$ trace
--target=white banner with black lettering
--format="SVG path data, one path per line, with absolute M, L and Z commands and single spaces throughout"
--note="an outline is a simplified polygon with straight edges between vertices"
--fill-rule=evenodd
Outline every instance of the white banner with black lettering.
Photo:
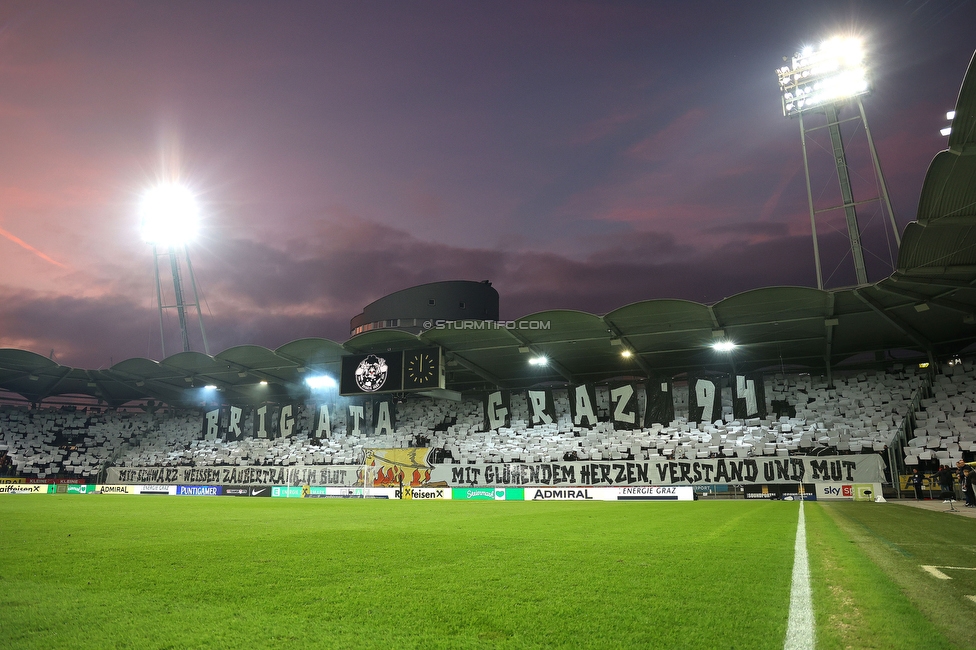
M 740 459 L 713 459 L 670 461 L 665 458 L 652 461 L 578 462 L 436 465 L 431 473 L 430 483 L 445 483 L 452 486 L 541 486 L 620 486 L 629 485 L 730 484 L 741 485 L 824 481 L 865 483 L 884 482 L 883 463 L 878 454 L 825 457 L 763 457 Z
M 813 482 L 854 483 L 884 483 L 884 463 L 878 454 L 810 457 L 763 457 L 740 459 L 725 458 L 679 461 L 660 460 L 642 461 L 471 464 L 467 465 L 444 464 L 434 465 L 426 486 L 597 486 L 734 484 L 738 485 Z M 361 465 L 333 466 L 251 467 L 236 466 L 192 467 L 108 468 L 106 478 L 107 484 L 271 485 L 354 486 L 361 480 Z
M 113 467 L 106 470 L 106 484 L 190 484 L 194 485 L 287 486 L 309 485 L 320 486 L 353 486 L 362 481 L 362 466 L 351 465 L 307 466 L 295 466 L 282 467 L 248 466 L 186 467 L 159 467 L 135 468 Z

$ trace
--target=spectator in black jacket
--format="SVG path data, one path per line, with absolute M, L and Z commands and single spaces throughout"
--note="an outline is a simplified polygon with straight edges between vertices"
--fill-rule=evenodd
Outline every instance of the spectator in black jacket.
M 922 488 L 923 480 L 923 475 L 917 470 L 919 469 L 914 467 L 908 481 L 914 490 L 916 500 L 923 500 Z
M 935 479 L 939 482 L 941 493 L 941 497 L 946 504 L 956 499 L 953 487 L 953 483 L 954 473 L 953 469 L 947 466 L 943 465 L 935 475 Z
M 968 466 L 963 469 L 963 475 L 962 488 L 966 507 L 976 507 L 976 472 Z

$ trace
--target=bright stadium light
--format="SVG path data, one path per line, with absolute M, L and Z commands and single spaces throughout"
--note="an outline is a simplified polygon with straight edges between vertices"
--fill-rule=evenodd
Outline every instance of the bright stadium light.
M 269 383 L 265 380 L 261 380 L 259 383 L 260 386 L 267 386 L 268 384 Z
M 633 354 L 630 350 L 626 349 L 625 349 L 621 352 L 621 356 L 624 358 L 630 358 Z
M 196 236 L 198 228 L 199 210 L 194 194 L 185 186 L 177 183 L 162 183 L 146 191 L 138 207 L 143 240 L 153 248 L 156 301 L 160 323 L 160 342 L 162 355 L 166 357 L 163 309 L 177 309 L 183 352 L 191 351 L 187 326 L 186 307 L 195 307 L 203 341 L 204 352 L 209 353 L 199 297 L 187 246 Z M 172 304 L 164 305 L 162 286 L 160 282 L 159 257 L 168 257 L 174 292 Z M 180 255 L 184 258 L 193 294 L 193 302 L 186 300 L 182 277 Z
M 837 37 L 825 41 L 818 49 L 806 48 L 792 56 L 791 65 L 784 65 L 777 70 L 784 116 L 791 116 L 831 103 L 865 94 L 869 91 L 862 40 L 853 37 L 845 38 Z
M 217 386 L 212 384 L 209 384 L 203 387 L 207 390 L 216 390 L 217 388 Z
M 726 353 L 733 351 L 737 347 L 736 344 L 730 341 L 718 341 L 712 344 L 712 348 L 716 351 Z
M 337 382 L 333 377 L 326 375 L 320 375 L 318 376 L 311 376 L 306 378 L 305 382 L 308 387 L 312 389 L 333 389 L 337 387 Z
M 544 356 L 538 356 L 529 359 L 529 364 L 537 366 L 544 366 L 548 364 L 548 358 Z
M 952 111 L 948 111 L 946 114 L 946 119 L 950 121 L 954 119 L 955 115 L 955 111 L 954 110 Z
M 190 190 L 184 186 L 174 183 L 167 183 L 156 186 L 145 193 L 140 204 L 142 234 L 144 241 L 155 246 L 166 248 L 182 246 L 192 241 L 196 236 L 198 230 L 199 210 L 194 196 Z

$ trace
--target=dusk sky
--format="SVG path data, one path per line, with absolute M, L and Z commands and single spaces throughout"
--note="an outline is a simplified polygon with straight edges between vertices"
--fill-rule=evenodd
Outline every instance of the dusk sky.
M 28 349 L 68 365 L 96 368 L 134 356 L 161 357 L 150 247 L 139 237 L 138 200 L 159 179 L 176 177 L 196 192 L 203 212 L 202 233 L 189 249 L 200 287 L 211 354 L 238 344 L 280 345 L 305 336 L 347 340 L 350 319 L 372 300 L 415 284 L 452 279 L 490 280 L 500 293 L 502 319 L 558 307 L 604 313 L 632 302 L 663 297 L 713 302 L 742 291 L 770 285 L 816 286 L 798 123 L 782 116 L 775 73 L 785 55 L 838 33 L 860 35 L 867 47 L 874 91 L 863 100 L 901 230 L 914 217 L 925 170 L 946 141 L 940 134 L 976 46 L 976 3 L 958 0 L 894 2 L 466 2 L 144 2 L 8 0 L 0 4 L 0 346 Z M 852 276 L 841 211 L 818 220 L 828 287 L 850 285 Z M 891 272 L 881 212 L 870 205 L 862 213 L 871 282 Z M 814 193 L 821 206 L 835 205 L 836 177 L 822 137 L 811 142 Z M 856 200 L 875 196 L 862 129 L 850 128 Z M 175 318 L 170 320 L 167 353 L 178 351 Z

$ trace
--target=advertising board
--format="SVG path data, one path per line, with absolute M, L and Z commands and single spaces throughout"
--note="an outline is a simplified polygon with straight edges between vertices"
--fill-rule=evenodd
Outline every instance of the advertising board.
M 816 497 L 821 500 L 843 500 L 872 501 L 878 496 L 882 495 L 882 487 L 880 483 L 837 483 L 832 482 L 828 483 L 816 483 Z
M 483 487 L 471 487 L 469 488 L 453 488 L 451 498 L 455 500 L 477 500 L 500 501 L 520 501 L 524 500 L 524 488 L 505 488 Z
M 53 484 L 4 484 L 0 486 L 0 494 L 51 494 L 56 493 L 57 486 Z
M 222 494 L 222 486 L 211 486 L 189 485 L 178 485 L 175 494 L 178 496 L 218 496 Z
M 133 488 L 131 493 L 141 495 L 175 495 L 177 490 L 177 485 L 135 485 L 129 487 Z
M 95 493 L 102 494 L 136 494 L 133 490 L 134 486 L 118 484 L 100 484 L 95 486 Z

